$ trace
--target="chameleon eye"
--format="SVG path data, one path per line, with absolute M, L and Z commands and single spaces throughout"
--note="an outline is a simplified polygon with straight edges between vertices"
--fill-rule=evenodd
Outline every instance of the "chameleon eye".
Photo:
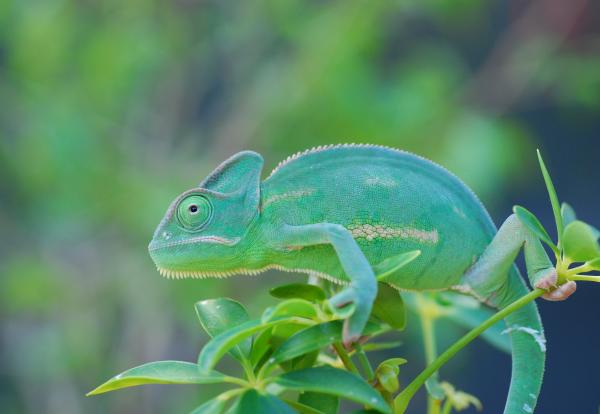
M 199 195 L 190 195 L 182 200 L 179 204 L 177 210 L 177 218 L 181 226 L 190 230 L 198 230 L 207 224 L 211 217 L 212 213 L 212 206 L 209 200 L 203 196 Z

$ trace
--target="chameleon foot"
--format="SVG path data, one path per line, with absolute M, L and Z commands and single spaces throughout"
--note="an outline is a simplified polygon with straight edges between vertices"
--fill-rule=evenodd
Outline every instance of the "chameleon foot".
M 575 292 L 577 287 L 576 282 L 570 281 L 543 295 L 542 297 L 547 300 L 552 301 L 561 301 L 565 300 L 571 296 Z
M 355 343 L 361 338 L 362 332 L 371 313 L 371 302 L 362 300 L 353 287 L 348 287 L 343 290 L 332 297 L 329 301 L 329 307 L 334 314 L 339 317 L 345 319 L 343 327 L 343 344 L 347 349 Z

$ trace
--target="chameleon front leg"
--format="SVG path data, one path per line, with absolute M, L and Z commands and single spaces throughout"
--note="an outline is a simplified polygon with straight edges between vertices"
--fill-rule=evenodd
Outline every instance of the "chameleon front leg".
M 549 300 L 563 300 L 569 297 L 575 290 L 575 284 L 570 282 L 555 289 L 557 281 L 557 274 L 555 269 L 540 241 L 520 220 L 514 213 L 503 224 L 483 254 L 464 276 L 463 281 L 485 299 L 498 293 L 505 286 L 507 278 L 519 252 L 523 247 L 526 264 L 528 278 L 532 287 L 549 290 L 543 297 Z
M 346 345 L 356 341 L 360 337 L 370 315 L 373 303 L 377 294 L 377 281 L 373 271 L 368 261 L 349 231 L 341 225 L 329 223 L 319 223 L 310 225 L 294 226 L 287 225 L 279 232 L 280 242 L 284 247 L 301 247 L 322 244 L 331 244 L 334 249 L 343 268 L 350 281 L 350 285 L 334 296 L 328 301 L 334 311 L 351 304 L 355 307 L 353 312 L 344 323 L 343 341 Z

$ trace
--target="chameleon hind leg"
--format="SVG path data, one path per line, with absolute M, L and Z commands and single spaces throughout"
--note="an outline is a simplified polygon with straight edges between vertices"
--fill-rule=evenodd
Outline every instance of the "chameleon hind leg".
M 497 294 L 505 286 L 508 276 L 521 249 L 523 249 L 525 258 L 528 278 L 532 287 L 543 289 L 549 291 L 542 297 L 554 301 L 567 299 L 576 289 L 575 282 L 569 282 L 557 288 L 557 274 L 555 269 L 540 241 L 520 220 L 514 213 L 504 222 L 491 242 L 477 262 L 469 269 L 463 277 L 463 283 L 469 286 L 483 299 L 487 299 Z
M 528 278 L 532 286 L 547 289 L 550 301 L 566 299 L 574 291 L 574 285 L 565 284 L 558 288 L 553 288 L 557 281 L 557 274 L 540 241 L 516 216 L 512 215 L 503 224 L 490 244 L 476 263 L 464 275 L 462 283 L 466 285 L 482 300 L 496 308 L 502 309 L 527 294 L 528 289 L 513 263 L 522 248 L 524 252 Z M 546 342 L 540 317 L 535 302 L 531 302 L 520 309 L 508 315 L 505 319 L 508 328 L 503 332 L 510 336 L 512 355 L 512 372 L 510 385 L 505 407 L 504 414 L 512 414 L 533 413 L 542 384 L 545 362 Z
M 319 223 L 299 226 L 285 225 L 279 233 L 279 243 L 286 247 L 300 247 L 321 244 L 328 244 L 332 245 L 345 272 L 350 280 L 350 284 L 330 299 L 329 303 L 333 310 L 347 318 L 344 324 L 344 343 L 349 344 L 356 341 L 360 337 L 370 315 L 373 303 L 377 294 L 377 281 L 374 273 L 366 257 L 348 230 L 341 225 L 329 223 Z M 352 305 L 355 310 L 348 316 L 344 309 L 349 309 L 347 305 Z

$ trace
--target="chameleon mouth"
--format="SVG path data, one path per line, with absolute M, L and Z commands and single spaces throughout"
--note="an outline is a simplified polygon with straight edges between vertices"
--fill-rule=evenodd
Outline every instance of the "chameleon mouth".
M 295 273 L 302 273 L 316 276 L 326 280 L 335 284 L 343 285 L 347 285 L 348 281 L 338 279 L 326 273 L 320 272 L 310 269 L 305 269 L 287 268 L 283 266 L 275 264 L 271 264 L 261 268 L 255 269 L 239 268 L 222 272 L 177 270 L 169 269 L 158 266 L 157 267 L 158 272 L 164 277 L 168 279 L 185 279 L 192 278 L 197 279 L 220 278 L 227 278 L 236 275 L 245 275 L 254 276 L 269 270 L 276 270 Z
M 229 271 L 219 272 L 193 271 L 174 270 L 160 267 L 157 267 L 158 272 L 164 277 L 168 279 L 184 279 L 193 278 L 197 279 L 218 278 L 226 278 L 231 276 L 243 274 L 248 275 L 256 275 L 269 269 L 238 269 Z
M 237 237 L 230 239 L 218 236 L 202 236 L 184 240 L 175 241 L 169 242 L 163 242 L 157 241 L 153 239 L 149 245 L 147 249 L 151 252 L 163 249 L 194 244 L 202 243 L 221 244 L 219 245 L 233 246 L 237 244 L 241 239 Z

